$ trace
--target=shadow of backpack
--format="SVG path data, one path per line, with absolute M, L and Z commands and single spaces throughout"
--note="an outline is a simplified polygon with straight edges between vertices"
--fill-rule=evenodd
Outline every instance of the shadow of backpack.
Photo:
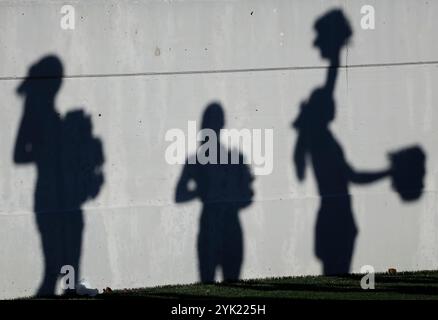
M 75 110 L 67 113 L 63 120 L 62 141 L 62 146 L 63 184 L 66 194 L 66 205 L 70 207 L 76 207 L 89 200 L 96 198 L 100 191 L 104 182 L 103 168 L 104 160 L 103 146 L 101 140 L 93 135 L 91 117 L 82 110 Z

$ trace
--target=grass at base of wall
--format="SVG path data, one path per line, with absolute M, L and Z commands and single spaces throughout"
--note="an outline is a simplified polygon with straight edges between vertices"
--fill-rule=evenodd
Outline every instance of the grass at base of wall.
M 134 299 L 167 300 L 179 299 L 194 300 L 235 299 L 269 299 L 280 300 L 284 299 L 351 300 L 384 300 L 417 299 L 438 300 L 438 271 L 421 271 L 417 272 L 406 272 L 393 274 L 383 273 L 375 274 L 375 290 L 365 290 L 361 288 L 361 280 L 363 275 L 355 274 L 340 276 L 314 276 L 292 277 L 247 280 L 231 283 L 176 285 L 134 289 L 116 290 L 98 295 L 90 299 Z

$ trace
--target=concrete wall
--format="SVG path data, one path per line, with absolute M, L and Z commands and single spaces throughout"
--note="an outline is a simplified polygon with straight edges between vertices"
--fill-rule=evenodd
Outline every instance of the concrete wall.
M 46 54 L 52 53 L 61 57 L 66 75 L 57 98 L 57 106 L 62 113 L 79 106 L 92 114 L 95 133 L 103 139 L 105 153 L 105 184 L 98 198 L 85 206 L 85 228 L 81 262 L 82 276 L 94 287 L 122 288 L 193 282 L 198 280 L 196 241 L 201 204 L 197 201 L 181 205 L 174 204 L 174 190 L 183 166 L 167 164 L 164 159 L 166 130 L 173 128 L 186 129 L 188 120 L 199 120 L 206 105 L 212 101 L 220 101 L 225 108 L 228 128 L 274 128 L 274 172 L 270 175 L 256 177 L 254 203 L 240 213 L 245 246 L 241 278 L 320 274 L 321 266 L 313 251 L 315 218 L 320 203 L 313 176 L 300 185 L 294 174 L 291 156 L 296 137 L 290 126 L 303 100 L 325 80 L 326 64 L 312 45 L 314 37 L 313 25 L 318 16 L 335 7 L 342 8 L 350 20 L 354 33 L 348 49 L 343 51 L 342 63 L 351 67 L 341 69 L 336 90 L 337 116 L 332 128 L 354 167 L 375 169 L 387 166 L 387 152 L 419 143 L 428 155 L 424 195 L 418 202 L 405 203 L 392 191 L 389 180 L 365 186 L 352 186 L 354 214 L 359 231 L 351 270 L 358 273 L 362 265 L 372 265 L 380 272 L 392 267 L 402 270 L 436 269 L 438 265 L 438 198 L 437 194 L 438 164 L 438 89 L 438 47 L 436 39 L 438 2 L 421 0 L 354 1 L 316 0 L 229 0 L 69 1 L 76 9 L 76 30 L 60 29 L 61 7 L 66 1 L 0 1 L 0 128 L 0 298 L 32 295 L 41 280 L 43 269 L 42 251 L 32 208 L 36 172 L 34 166 L 16 166 L 11 159 L 23 102 L 14 92 L 32 64 Z M 367 3 L 376 8 L 376 30 L 362 30 L 360 8 Z

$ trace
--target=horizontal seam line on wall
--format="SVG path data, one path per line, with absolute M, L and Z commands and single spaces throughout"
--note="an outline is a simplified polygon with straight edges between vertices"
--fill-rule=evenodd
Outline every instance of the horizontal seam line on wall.
M 186 204 L 186 205 L 176 203 L 172 201 L 168 202 L 163 200 L 163 203 L 142 203 L 131 205 L 126 204 L 110 206 L 86 206 L 81 208 L 84 216 L 88 213 L 95 211 L 115 210 L 130 209 L 135 209 L 151 207 L 178 207 L 182 208 L 185 206 L 189 207 L 190 205 Z M 257 199 L 253 199 L 251 205 L 242 210 L 250 210 L 253 205 L 257 203 L 261 203 L 271 201 L 289 201 L 316 200 L 324 198 L 333 197 L 335 196 L 321 196 L 317 194 L 310 195 L 302 195 L 290 197 L 277 197 Z M 31 210 L 9 211 L 0 211 L 0 217 L 4 217 L 30 215 L 35 215 L 35 211 Z M 372 193 L 366 192 L 360 193 L 351 193 L 340 195 L 343 196 L 357 197 L 362 196 L 386 196 L 389 194 L 396 194 L 393 192 L 384 192 L 386 193 L 374 192 Z M 73 212 L 78 210 L 70 210 L 66 210 L 44 211 L 40 211 L 39 214 L 51 214 Z M 438 190 L 423 190 L 421 194 L 438 194 Z M 197 204 L 202 206 L 202 202 L 199 201 Z
M 124 73 L 116 74 L 94 74 L 72 75 L 68 75 L 60 77 L 58 76 L 36 76 L 32 77 L 20 76 L 8 76 L 0 77 L 0 81 L 14 80 L 33 79 L 37 80 L 40 79 L 47 79 L 62 78 L 66 79 L 85 78 L 95 78 L 118 77 L 156 76 L 188 75 L 205 74 L 214 74 L 237 73 L 263 72 L 276 71 L 314 70 L 334 68 L 329 66 L 293 66 L 291 67 L 281 67 L 259 68 L 235 69 L 209 70 L 199 70 L 179 71 L 157 72 Z M 359 68 L 389 67 L 404 66 L 429 65 L 438 64 L 438 61 L 422 61 L 418 62 L 383 63 L 371 64 L 344 65 L 336 67 L 340 69 Z

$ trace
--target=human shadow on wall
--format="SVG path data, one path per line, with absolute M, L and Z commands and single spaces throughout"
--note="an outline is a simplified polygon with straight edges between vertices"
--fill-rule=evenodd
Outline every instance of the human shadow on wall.
M 310 164 L 313 170 L 321 199 L 315 230 L 315 254 L 321 261 L 323 265 L 323 274 L 328 275 L 349 273 L 356 237 L 358 231 L 354 218 L 349 190 L 349 183 L 367 184 L 388 177 L 392 178 L 394 188 L 404 200 L 415 200 L 420 196 L 423 185 L 425 155 L 421 148 L 416 146 L 390 154 L 391 165 L 386 169 L 373 172 L 358 172 L 346 161 L 342 147 L 330 130 L 329 125 L 334 119 L 336 108 L 334 98 L 334 91 L 339 68 L 341 50 L 348 42 L 352 35 L 352 30 L 348 21 L 341 10 L 335 9 L 325 14 L 316 21 L 314 28 L 317 34 L 314 46 L 318 48 L 322 58 L 328 60 L 330 64 L 325 82 L 323 86 L 314 90 L 307 102 L 302 103 L 299 115 L 293 123 L 293 127 L 297 132 L 297 138 L 293 158 L 297 177 L 302 182 L 305 177 L 306 165 Z
M 75 273 L 75 279 L 79 279 L 79 270 L 84 222 L 82 208 L 84 202 L 97 196 L 104 181 L 102 169 L 104 158 L 102 142 L 93 136 L 91 118 L 81 110 L 69 111 L 63 119 L 55 107 L 55 97 L 62 84 L 63 72 L 63 64 L 57 56 L 52 55 L 43 57 L 29 69 L 28 76 L 17 89 L 17 94 L 24 97 L 24 109 L 15 144 L 14 159 L 15 164 L 36 164 L 37 176 L 34 197 L 34 211 L 44 256 L 44 276 L 36 296 L 54 295 L 57 281 L 61 275 L 61 268 L 66 265 L 73 266 Z
M 217 103 L 212 103 L 205 110 L 202 121 L 202 129 L 208 129 L 211 135 L 203 137 L 196 154 L 187 160 L 176 188 L 175 199 L 177 203 L 186 202 L 199 198 L 203 205 L 199 225 L 197 244 L 199 273 L 201 281 L 205 283 L 214 281 L 216 269 L 220 266 L 225 281 L 234 281 L 239 279 L 244 250 L 242 230 L 239 219 L 239 210 L 248 206 L 252 203 L 253 192 L 251 184 L 254 179 L 249 168 L 244 162 L 243 154 L 234 150 L 229 150 L 220 143 L 220 131 L 224 126 L 224 112 L 222 106 Z M 199 158 L 201 153 L 211 160 L 203 165 Z M 220 164 L 220 154 L 227 156 L 228 164 Z M 238 164 L 231 163 L 233 153 L 238 156 Z M 213 150 L 217 150 L 216 155 Z

